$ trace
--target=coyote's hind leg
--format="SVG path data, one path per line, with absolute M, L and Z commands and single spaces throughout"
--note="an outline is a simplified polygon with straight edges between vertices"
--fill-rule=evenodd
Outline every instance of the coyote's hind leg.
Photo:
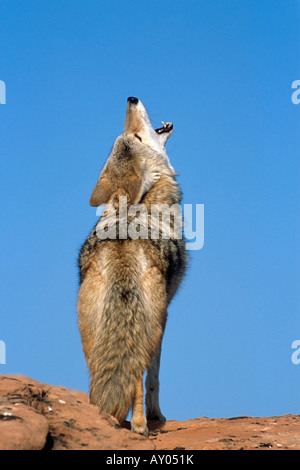
M 161 348 L 161 344 L 160 344 L 153 358 L 150 366 L 147 371 L 146 386 L 146 407 L 147 419 L 154 420 L 165 421 L 166 419 L 161 412 L 159 404 L 159 372 L 160 364 Z

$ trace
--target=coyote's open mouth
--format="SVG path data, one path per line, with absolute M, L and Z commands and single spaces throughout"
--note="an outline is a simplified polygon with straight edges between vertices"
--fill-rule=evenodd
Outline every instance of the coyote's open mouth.
M 173 128 L 173 124 L 171 122 L 167 122 L 167 123 L 162 122 L 163 126 L 163 127 L 155 129 L 155 132 L 158 134 L 166 133 L 171 131 Z

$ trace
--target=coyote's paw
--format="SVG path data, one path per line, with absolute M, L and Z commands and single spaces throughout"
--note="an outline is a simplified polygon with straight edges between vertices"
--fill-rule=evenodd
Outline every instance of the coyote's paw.
M 143 418 L 137 419 L 131 419 L 131 431 L 145 436 L 147 437 L 149 433 L 146 420 L 143 416 Z
M 153 420 L 163 422 L 167 421 L 166 420 L 165 416 L 159 411 L 158 410 L 154 412 L 148 412 L 147 415 L 147 419 L 149 420 Z

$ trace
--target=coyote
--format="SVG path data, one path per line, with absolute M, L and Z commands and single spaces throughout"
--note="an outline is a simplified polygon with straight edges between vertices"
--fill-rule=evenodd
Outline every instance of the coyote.
M 116 139 L 109 157 L 96 184 L 90 199 L 90 205 L 95 207 L 105 205 L 103 214 L 83 245 L 79 254 L 80 286 L 78 297 L 78 322 L 86 361 L 90 374 L 89 401 L 102 411 L 112 415 L 122 424 L 132 406 L 131 431 L 148 435 L 147 419 L 165 420 L 159 405 L 159 370 L 162 339 L 167 317 L 167 307 L 177 290 L 186 268 L 187 260 L 184 239 L 174 236 L 175 215 L 170 215 L 170 237 L 166 236 L 164 226 L 161 221 L 164 209 L 180 203 L 181 191 L 175 179 L 176 174 L 169 161 L 165 148 L 166 142 L 173 131 L 172 123 L 163 123 L 163 127 L 154 130 L 142 102 L 138 98 L 128 97 L 124 133 Z M 149 221 L 152 204 L 159 207 L 159 216 L 150 221 L 147 237 L 120 236 L 121 225 L 120 198 L 126 201 L 126 228 L 131 223 L 130 208 L 137 207 L 144 216 L 141 225 Z M 116 236 L 111 239 L 99 236 L 99 227 L 104 226 L 109 230 L 114 222 Z M 146 370 L 146 417 L 144 410 L 143 374 Z M 151 237 L 153 226 L 157 229 L 158 236 Z

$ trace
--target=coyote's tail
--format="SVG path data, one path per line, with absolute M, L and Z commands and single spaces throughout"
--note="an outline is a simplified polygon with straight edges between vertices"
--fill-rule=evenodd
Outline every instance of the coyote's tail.
M 160 324 L 153 324 L 153 316 L 148 314 L 149 306 L 146 306 L 137 284 L 130 286 L 130 276 L 126 283 L 115 280 L 104 299 L 99 328 L 95 332 L 95 339 L 93 351 L 89 359 L 89 366 L 91 374 L 90 393 L 89 392 L 90 402 L 98 406 L 100 410 L 116 417 L 120 423 L 125 419 L 132 404 L 135 394 L 137 381 L 149 365 L 162 333 L 162 328 Z M 133 281 L 131 276 L 132 285 Z

